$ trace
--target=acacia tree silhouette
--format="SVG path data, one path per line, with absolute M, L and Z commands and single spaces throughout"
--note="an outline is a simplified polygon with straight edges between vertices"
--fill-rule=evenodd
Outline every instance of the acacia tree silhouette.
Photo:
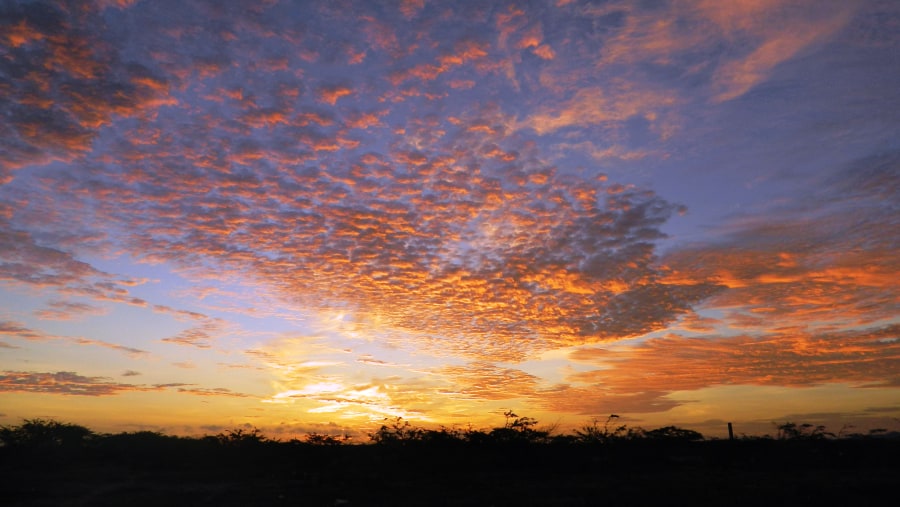
M 501 428 L 495 428 L 490 431 L 489 436 L 493 441 L 503 443 L 517 442 L 530 443 L 544 442 L 548 440 L 550 432 L 546 430 L 539 430 L 535 428 L 538 422 L 536 419 L 528 417 L 520 417 L 511 410 L 508 410 L 503 414 L 505 418 L 505 425 Z

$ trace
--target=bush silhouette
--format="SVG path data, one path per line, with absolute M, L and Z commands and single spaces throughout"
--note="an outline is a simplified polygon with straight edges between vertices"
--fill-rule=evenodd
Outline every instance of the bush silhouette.
M 819 440 L 835 436 L 834 434 L 826 431 L 826 427 L 822 425 L 815 426 L 807 423 L 799 424 L 791 422 L 786 422 L 777 426 L 778 431 L 777 438 L 780 440 Z
M 521 417 L 510 410 L 503 413 L 506 420 L 504 427 L 492 429 L 488 435 L 489 440 L 498 443 L 543 443 L 548 441 L 550 436 L 550 431 L 546 430 L 538 430 L 535 427 L 539 421 L 529 417 Z
M 12 447 L 43 448 L 74 448 L 84 446 L 97 436 L 86 427 L 69 423 L 64 423 L 50 419 L 41 419 L 26 419 L 20 426 L 5 426 L 0 429 L 0 440 L 4 445 Z
M 373 433 L 369 435 L 371 441 L 377 444 L 406 444 L 412 442 L 419 441 L 423 438 L 425 431 L 419 428 L 412 426 L 408 420 L 404 420 L 401 416 L 383 424 L 383 425 Z
M 253 427 L 249 429 L 237 428 L 218 434 L 214 437 L 223 447 L 242 448 L 255 447 L 270 441 L 267 437 L 264 436 L 258 428 Z
M 302 442 L 309 445 L 330 446 L 346 444 L 350 439 L 350 437 L 346 435 L 337 436 L 317 433 L 309 433 L 304 438 Z
M 668 426 L 643 432 L 645 438 L 660 440 L 677 441 L 696 441 L 703 440 L 703 435 L 696 431 L 675 427 L 677 426 Z
M 575 430 L 576 440 L 581 443 L 599 444 L 608 443 L 613 440 L 629 439 L 635 437 L 640 433 L 630 429 L 624 424 L 616 426 L 612 424 L 620 418 L 615 414 L 611 414 L 606 420 L 601 427 L 598 420 L 594 419 L 591 425 L 585 426 L 578 430 Z

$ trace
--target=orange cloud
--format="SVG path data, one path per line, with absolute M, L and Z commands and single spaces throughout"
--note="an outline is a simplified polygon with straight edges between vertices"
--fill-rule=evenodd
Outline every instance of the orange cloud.
M 80 375 L 74 372 L 63 371 L 52 373 L 12 371 L 4 371 L 0 376 L 0 392 L 54 394 L 76 396 L 111 396 L 131 392 L 137 392 L 160 391 L 173 388 L 178 393 L 206 396 L 249 397 L 250 395 L 240 393 L 224 388 L 197 388 L 190 384 L 176 383 L 148 385 L 140 385 L 114 382 L 107 377 L 89 377 Z
M 548 60 L 553 60 L 556 56 L 555 51 L 547 44 L 542 44 L 533 48 L 532 51 L 533 53 L 543 59 Z
M 109 396 L 131 391 L 142 391 L 147 389 L 130 384 L 116 383 L 105 377 L 85 377 L 72 372 L 45 373 L 6 371 L 0 374 L 0 392 L 17 392 L 55 394 L 82 396 Z
M 400 12 L 407 18 L 411 18 L 418 14 L 425 6 L 425 0 L 402 0 L 399 7 Z
M 45 35 L 36 29 L 31 27 L 26 19 L 21 19 L 18 23 L 9 25 L 4 34 L 8 45 L 14 48 L 17 48 L 33 41 L 40 41 L 44 39 Z
M 401 56 L 402 53 L 395 29 L 389 24 L 378 20 L 371 16 L 363 16 L 362 19 L 365 23 L 363 31 L 366 35 L 368 42 L 374 47 L 395 56 Z
M 387 111 L 380 111 L 382 112 L 363 113 L 359 113 L 351 115 L 345 120 L 345 126 L 349 128 L 366 129 L 374 126 L 378 126 L 382 125 L 381 117 L 385 115 Z
M 602 363 L 607 368 L 572 374 L 568 380 L 580 383 L 602 383 L 624 393 L 648 390 L 665 392 L 694 390 L 715 385 L 770 385 L 799 387 L 828 383 L 852 384 L 858 386 L 891 385 L 897 382 L 896 362 L 900 357 L 900 344 L 895 338 L 900 329 L 896 325 L 871 330 L 816 334 L 789 331 L 758 336 L 712 337 L 690 338 L 674 335 L 649 340 L 638 346 L 611 354 L 602 350 L 595 356 L 593 349 L 582 349 L 572 354 L 572 360 Z
M 342 85 L 330 85 L 319 88 L 318 93 L 319 100 L 334 106 L 340 98 L 351 95 L 354 93 L 353 89 Z
M 454 386 L 442 394 L 480 400 L 499 400 L 529 397 L 535 395 L 538 378 L 520 370 L 509 368 L 504 368 L 485 362 L 477 362 L 462 366 L 449 366 L 441 368 L 438 372 L 450 377 Z

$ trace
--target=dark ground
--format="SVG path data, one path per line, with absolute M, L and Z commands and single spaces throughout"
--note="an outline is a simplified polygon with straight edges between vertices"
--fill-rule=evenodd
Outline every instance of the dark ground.
M 160 437 L 116 442 L 109 439 L 99 446 L 75 448 L 0 448 L 0 505 L 5 506 L 336 506 L 528 506 L 549 505 L 572 506 L 603 505 L 778 506 L 827 505 L 868 506 L 893 504 L 900 495 L 900 441 L 875 439 L 802 441 L 757 440 L 682 442 L 635 441 L 601 445 L 511 444 L 502 445 L 424 444 L 318 446 L 268 442 L 229 447 L 202 441 Z

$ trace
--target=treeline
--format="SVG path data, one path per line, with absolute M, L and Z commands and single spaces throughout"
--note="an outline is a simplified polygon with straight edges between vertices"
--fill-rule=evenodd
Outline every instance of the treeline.
M 362 443 L 384 446 L 442 444 L 462 444 L 482 446 L 517 444 L 593 445 L 632 442 L 697 442 L 708 440 L 699 432 L 674 426 L 666 426 L 649 430 L 620 423 L 618 415 L 612 414 L 603 422 L 596 420 L 568 434 L 556 434 L 553 428 L 539 428 L 537 420 L 507 411 L 504 425 L 486 430 L 469 428 L 464 429 L 443 427 L 432 429 L 419 427 L 400 417 L 389 419 L 375 431 L 368 435 L 368 442 L 354 442 L 350 436 L 310 432 L 302 438 L 285 441 L 270 438 L 257 428 L 237 428 L 201 437 L 177 437 L 151 431 L 111 434 L 97 433 L 83 426 L 49 419 L 26 419 L 20 425 L 0 426 L 0 446 L 10 448 L 74 448 L 104 443 L 164 446 L 191 441 L 208 446 L 231 448 L 245 448 L 263 445 L 280 444 L 312 446 L 333 446 Z M 787 422 L 775 425 L 776 435 L 750 436 L 738 436 L 738 440 L 748 441 L 773 440 L 811 441 L 843 439 L 899 439 L 900 433 L 876 428 L 864 434 L 843 429 L 837 433 L 831 432 L 821 425 Z
M 614 414 L 609 416 L 602 425 L 597 420 L 569 434 L 555 434 L 553 428 L 542 428 L 538 426 L 538 421 L 529 417 L 521 417 L 511 411 L 504 412 L 505 425 L 487 430 L 449 428 L 427 429 L 414 426 L 408 421 L 401 418 L 391 419 L 368 437 L 376 444 L 444 443 L 453 442 L 481 445 L 522 443 L 531 444 L 599 444 L 617 441 L 643 440 L 693 442 L 704 440 L 704 436 L 697 431 L 671 426 L 648 430 L 638 427 L 630 427 L 625 424 L 617 424 L 619 417 Z M 317 435 L 311 437 L 317 441 L 322 438 Z
M 647 430 L 627 425 L 614 415 L 563 435 L 538 425 L 538 421 L 508 412 L 502 425 L 491 429 L 421 428 L 401 418 L 386 420 L 359 445 L 344 436 L 312 433 L 298 439 L 280 440 L 269 438 L 256 428 L 238 428 L 200 437 L 179 437 L 151 431 L 103 434 L 75 424 L 43 419 L 28 419 L 19 424 L 0 427 L 0 505 L 6 507 L 112 505 L 146 506 L 175 505 L 234 507 L 281 505 L 460 506 L 492 505 L 499 506 L 671 505 L 675 504 L 757 506 L 778 498 L 783 505 L 873 505 L 896 492 L 896 479 L 900 473 L 900 438 L 881 430 L 861 436 L 845 431 L 834 434 L 819 426 L 791 423 L 777 424 L 775 436 L 729 439 L 705 439 L 696 431 L 670 426 Z

